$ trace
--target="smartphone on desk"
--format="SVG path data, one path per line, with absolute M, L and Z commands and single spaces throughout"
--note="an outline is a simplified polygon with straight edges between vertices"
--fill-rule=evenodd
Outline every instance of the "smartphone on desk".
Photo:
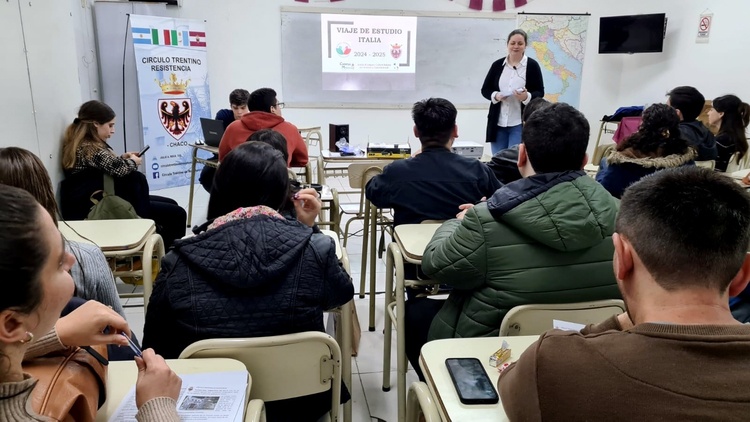
M 493 404 L 498 403 L 499 397 L 489 377 L 480 361 L 476 358 L 448 358 L 445 362 L 448 370 L 457 392 L 461 403 L 469 405 L 476 404 Z
M 138 158 L 139 157 L 142 157 L 145 152 L 149 150 L 150 146 L 148 145 L 146 145 L 141 151 L 137 153 Z

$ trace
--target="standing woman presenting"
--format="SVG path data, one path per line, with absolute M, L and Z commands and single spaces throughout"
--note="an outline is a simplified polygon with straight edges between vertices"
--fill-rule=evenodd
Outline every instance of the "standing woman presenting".
M 491 102 L 488 118 L 486 141 L 491 143 L 492 154 L 521 142 L 522 115 L 523 107 L 535 98 L 544 96 L 544 86 L 540 67 L 538 63 L 525 55 L 528 38 L 524 30 L 516 29 L 509 34 L 507 43 L 508 55 L 496 61 L 492 64 L 483 84 L 481 91 L 482 95 Z

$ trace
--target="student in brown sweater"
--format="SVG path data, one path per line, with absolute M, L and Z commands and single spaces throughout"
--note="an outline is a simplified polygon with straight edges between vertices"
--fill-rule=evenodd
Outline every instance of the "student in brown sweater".
M 36 380 L 23 372 L 22 361 L 72 346 L 110 344 L 128 345 L 127 340 L 118 333 L 130 334 L 127 322 L 111 308 L 94 301 L 88 302 L 63 318 L 59 318 L 61 311 L 72 297 L 74 286 L 69 272 L 75 261 L 72 255 L 64 249 L 63 239 L 48 212 L 27 192 L 21 189 L 0 184 L 0 284 L 3 292 L 0 296 L 0 421 L 42 421 L 47 419 L 32 412 L 30 399 Z M 142 359 L 137 358 L 138 378 L 136 385 L 136 403 L 140 411 L 136 417 L 141 422 L 159 421 L 164 422 L 178 421 L 175 401 L 180 392 L 181 380 L 153 350 L 145 350 Z M 103 333 L 109 327 L 109 334 Z
M 687 167 L 662 171 L 631 186 L 623 195 L 614 236 L 614 272 L 629 311 L 595 326 L 587 326 L 581 333 L 555 330 L 547 332 L 500 376 L 498 387 L 504 408 L 510 420 L 526 421 L 559 420 L 620 421 L 685 420 L 747 421 L 750 417 L 750 327 L 733 320 L 727 300 L 742 291 L 750 278 L 750 260 L 746 253 L 750 238 L 750 198 L 733 180 L 701 168 Z

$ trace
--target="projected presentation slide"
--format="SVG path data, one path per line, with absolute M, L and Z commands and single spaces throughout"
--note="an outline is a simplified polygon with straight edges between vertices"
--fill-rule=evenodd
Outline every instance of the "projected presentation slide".
M 324 90 L 374 90 L 415 90 L 417 18 L 392 16 L 321 14 L 322 64 L 322 86 Z

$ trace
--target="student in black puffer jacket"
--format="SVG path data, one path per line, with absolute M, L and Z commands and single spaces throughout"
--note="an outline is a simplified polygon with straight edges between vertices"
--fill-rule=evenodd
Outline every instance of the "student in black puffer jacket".
M 186 346 L 201 339 L 271 336 L 307 331 L 323 331 L 323 312 L 350 302 L 354 292 L 351 280 L 338 261 L 333 240 L 319 232 L 314 224 L 321 205 L 316 192 L 311 189 L 301 190 L 290 198 L 287 168 L 280 153 L 265 143 L 249 142 L 230 151 L 217 172 L 209 205 L 209 217 L 216 217 L 205 232 L 195 237 L 178 241 L 173 250 L 165 256 L 149 303 L 144 330 L 144 346 L 153 348 L 166 358 L 176 358 Z M 266 403 L 268 420 L 316 420 L 330 409 L 330 391 L 310 396 Z M 278 212 L 291 200 L 298 220 L 287 219 Z M 346 401 L 349 395 L 342 390 L 342 401 Z

